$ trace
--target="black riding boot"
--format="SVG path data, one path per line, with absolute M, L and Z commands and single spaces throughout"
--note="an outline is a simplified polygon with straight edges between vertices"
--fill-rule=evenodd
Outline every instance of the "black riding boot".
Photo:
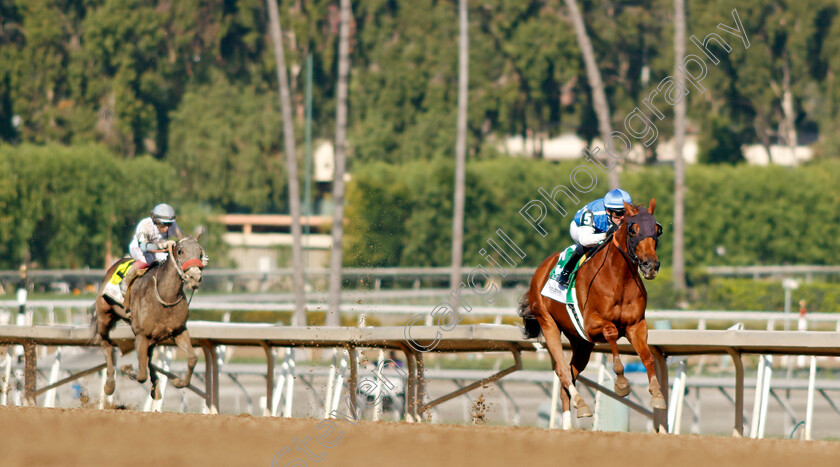
M 588 249 L 582 245 L 577 245 L 577 246 L 566 263 L 558 279 L 558 282 L 561 287 L 568 287 L 571 274 L 580 259 Z

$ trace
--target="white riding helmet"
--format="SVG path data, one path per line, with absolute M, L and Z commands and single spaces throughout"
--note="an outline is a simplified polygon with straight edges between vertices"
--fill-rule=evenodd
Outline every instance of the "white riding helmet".
M 156 223 L 169 224 L 175 222 L 176 216 L 174 208 L 167 204 L 163 203 L 154 207 L 151 212 L 151 216 L 152 220 Z

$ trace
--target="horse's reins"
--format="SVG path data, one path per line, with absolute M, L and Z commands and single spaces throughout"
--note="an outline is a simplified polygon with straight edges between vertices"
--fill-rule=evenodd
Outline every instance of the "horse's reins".
M 631 270 L 631 275 L 645 297 L 647 297 L 646 287 L 641 283 L 641 279 L 636 272 L 636 268 L 640 265 L 638 259 L 635 255 L 634 251 L 632 255 L 627 251 L 621 248 L 614 235 L 613 236 L 611 243 L 619 250 Z M 628 247 L 630 240 L 628 231 Z
M 609 241 L 607 239 L 594 249 L 593 256 L 605 248 L 615 246 L 620 252 L 632 271 L 638 268 L 638 258 L 621 247 L 616 238 L 615 234 L 625 222 L 624 220 L 613 232 L 609 234 Z M 591 279 L 587 290 L 586 299 L 580 313 L 582 313 L 588 303 L 590 296 L 590 292 L 595 279 L 600 272 L 605 263 L 608 256 L 605 251 L 604 259 L 596 272 Z M 640 279 L 637 274 L 633 273 L 632 277 L 646 298 L 647 295 L 645 287 L 640 283 Z M 628 231 L 628 247 L 630 240 Z M 658 244 L 658 238 L 655 239 Z
M 185 298 L 183 291 L 183 283 L 187 280 L 185 271 L 192 267 L 198 267 L 199 269 L 203 269 L 203 264 L 200 259 L 194 258 L 187 261 L 182 265 L 178 264 L 177 256 L 175 255 L 171 244 L 166 250 L 174 263 L 176 272 L 177 272 L 181 281 L 180 296 L 175 302 L 169 303 L 165 302 L 161 297 L 158 290 L 156 275 L 152 277 L 153 281 L 155 297 L 162 306 L 169 307 L 175 306 Z M 188 306 L 190 303 L 195 291 L 194 289 L 188 302 Z

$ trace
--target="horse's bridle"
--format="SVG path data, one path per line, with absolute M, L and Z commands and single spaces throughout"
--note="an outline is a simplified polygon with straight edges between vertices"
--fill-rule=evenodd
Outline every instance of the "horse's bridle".
M 648 235 L 643 237 L 630 235 L 630 227 L 637 222 L 631 222 L 632 218 L 627 220 L 627 249 L 622 248 L 618 242 L 615 235 L 620 226 L 614 226 L 608 234 L 607 238 L 612 237 L 608 242 L 603 242 L 591 252 L 593 259 L 599 250 L 606 245 L 606 249 L 611 244 L 616 247 L 631 267 L 638 267 L 640 262 L 635 252 L 636 248 L 641 241 L 647 238 L 654 238 L 657 248 L 659 239 L 662 233 L 662 226 L 657 221 L 654 235 Z M 590 297 L 590 290 L 597 276 L 607 260 L 607 251 L 604 254 L 604 260 L 596 272 L 592 277 L 587 290 L 586 301 L 581 309 L 581 313 L 585 309 Z M 632 274 L 635 281 L 646 298 L 647 293 L 645 288 L 637 274 Z
M 167 249 L 170 256 L 173 260 L 175 264 L 176 268 L 176 272 L 178 273 L 182 283 L 186 281 L 186 276 L 185 272 L 192 267 L 197 267 L 201 270 L 205 269 L 204 268 L 204 264 L 200 258 L 193 258 L 188 260 L 181 265 L 178 261 L 177 255 L 175 255 L 171 244 Z
M 193 258 L 188 260 L 182 264 L 179 264 L 178 258 L 173 249 L 171 244 L 167 249 L 169 256 L 174 263 L 176 272 L 178 273 L 181 283 L 179 298 L 175 302 L 169 303 L 164 301 L 159 294 L 157 284 L 156 277 L 153 276 L 154 293 L 156 298 L 160 304 L 166 307 L 171 307 L 176 305 L 182 301 L 185 297 L 183 290 L 183 285 L 187 278 L 185 272 L 192 267 L 197 267 L 202 271 L 204 268 L 204 262 L 199 258 Z
M 633 265 L 638 266 L 640 261 L 636 254 L 636 248 L 644 239 L 653 238 L 655 241 L 655 249 L 658 248 L 659 237 L 662 235 L 663 227 L 657 222 L 655 222 L 654 234 L 642 236 L 638 235 L 631 235 L 630 230 L 633 225 L 638 224 L 631 217 L 626 221 L 627 225 L 627 243 L 626 252 L 618 243 L 613 233 L 612 243 L 619 249 L 619 250 Z

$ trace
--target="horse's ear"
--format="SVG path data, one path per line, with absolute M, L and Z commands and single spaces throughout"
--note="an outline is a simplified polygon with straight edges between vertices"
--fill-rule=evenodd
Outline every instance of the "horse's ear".
M 206 228 L 203 226 L 198 226 L 195 230 L 195 235 L 194 237 L 197 242 L 199 241 L 202 234 L 205 233 Z
M 623 202 L 626 213 L 631 217 L 636 215 L 639 211 L 637 208 L 632 205 L 627 203 L 628 202 Z
M 655 198 L 652 198 L 649 204 L 648 211 L 650 214 L 654 214 L 655 209 L 656 205 Z

